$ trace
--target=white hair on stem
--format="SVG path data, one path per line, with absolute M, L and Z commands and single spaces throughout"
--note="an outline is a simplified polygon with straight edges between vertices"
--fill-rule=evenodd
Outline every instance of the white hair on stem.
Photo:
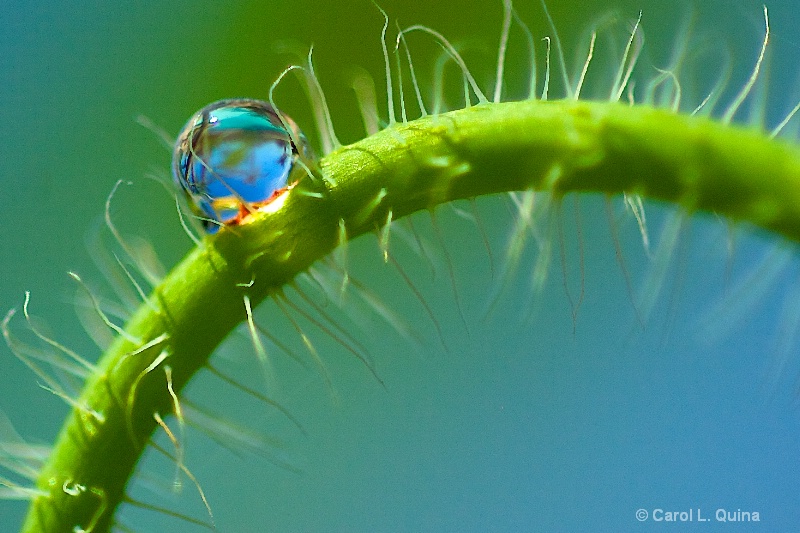
M 398 24 L 398 33 L 396 41 L 395 50 L 398 50 L 401 40 L 405 50 L 411 78 L 412 84 L 420 111 L 420 116 L 424 117 L 428 115 L 421 93 L 420 87 L 416 75 L 411 55 L 404 33 L 400 29 Z
M 403 82 L 402 69 L 401 61 L 399 51 L 396 46 L 394 50 L 394 55 L 396 62 L 398 91 L 400 103 L 401 119 L 404 124 L 408 122 L 408 118 L 406 110 L 405 101 Z
M 264 379 L 267 386 L 270 390 L 276 388 L 276 376 L 273 364 L 271 362 L 266 349 L 261 339 L 253 317 L 253 313 L 250 297 L 246 294 L 242 297 L 246 315 L 247 330 L 256 356 L 262 370 Z
M 27 322 L 30 329 L 36 336 L 47 344 L 61 352 L 84 368 L 88 373 L 96 373 L 97 367 L 72 350 L 51 338 L 43 334 L 34 324 L 29 313 L 30 291 L 26 291 L 23 306 L 23 314 Z
M 527 24 L 521 19 L 516 11 L 512 9 L 513 18 L 522 29 L 525 37 L 528 50 L 530 74 L 529 77 L 529 82 L 528 99 L 536 99 L 537 79 L 537 72 L 536 55 L 534 39 L 531 31 Z
M 179 468 L 192 482 L 196 489 L 210 520 L 210 523 L 205 522 L 171 510 L 143 502 L 125 496 L 124 501 L 135 506 L 159 512 L 163 514 L 177 518 L 193 524 L 201 526 L 213 531 L 217 531 L 214 515 L 206 495 L 199 481 L 196 477 L 188 468 L 185 464 L 181 464 Z M 150 441 L 150 446 L 170 460 L 177 463 L 176 459 L 166 450 L 155 442 Z
M 113 187 L 106 200 L 104 213 L 106 224 L 116 241 L 134 263 L 134 264 L 151 286 L 155 286 L 159 284 L 161 280 L 159 276 L 152 272 L 138 261 L 138 256 L 123 238 L 112 221 L 110 213 L 112 199 L 116 192 L 119 186 L 123 183 L 130 185 L 133 183 L 122 180 L 118 180 Z
M 574 96 L 566 65 L 564 53 L 559 34 L 545 2 L 545 0 L 540 0 L 543 9 L 553 36 L 557 56 L 567 97 L 571 99 Z
M 374 83 L 372 77 L 367 74 L 363 69 L 359 69 L 350 85 L 355 92 L 366 135 L 372 135 L 380 131 L 379 121 L 377 107 L 377 102 Z
M 309 78 L 314 88 L 319 99 L 317 104 L 321 106 L 324 115 L 327 135 L 329 138 L 330 149 L 326 153 L 339 148 L 342 146 L 335 133 L 333 125 L 330 111 L 325 94 L 317 77 L 314 68 L 312 59 L 313 47 L 310 47 L 307 59 L 308 67 L 308 71 L 303 70 Z
M 609 99 L 616 102 L 620 100 L 629 81 L 643 46 L 643 39 L 639 30 L 642 17 L 642 11 L 640 11 L 629 37 L 614 81 L 612 85 L 611 93 Z
M 511 0 L 503 0 L 503 20 L 500 41 L 498 49 L 498 54 L 493 102 L 497 103 L 500 102 L 502 92 L 505 58 L 509 36 L 513 9 Z
M 542 93 L 541 100 L 545 101 L 548 100 L 549 85 L 550 79 L 550 65 L 551 45 L 551 41 L 550 37 L 544 37 L 543 39 L 546 43 L 545 69 L 545 73 Z
M 391 127 L 396 123 L 396 119 L 394 107 L 393 92 L 393 85 L 389 57 L 385 39 L 387 30 L 389 23 L 389 18 L 386 12 L 373 0 L 373 3 L 384 17 L 384 24 L 381 31 L 381 45 L 384 61 L 387 97 L 388 126 Z
M 441 326 L 438 320 L 421 292 L 415 285 L 411 279 L 391 252 L 388 255 L 389 262 L 393 265 L 405 283 L 407 285 L 421 305 L 433 324 L 438 336 L 440 342 L 445 352 L 449 354 L 449 349 L 446 344 Z
M 579 99 L 581 90 L 583 86 L 588 69 L 594 54 L 595 45 L 597 36 L 597 32 L 593 30 L 589 46 L 589 50 L 581 72 L 579 78 L 573 97 L 576 101 Z
M 750 93 L 758 78 L 765 55 L 766 49 L 769 43 L 770 31 L 769 18 L 766 4 L 763 7 L 765 26 L 765 30 L 763 42 L 754 68 L 748 80 L 734 100 L 725 112 L 721 118 L 722 123 L 727 124 L 731 122 L 734 116 Z
M 184 446 L 186 430 L 186 425 L 182 407 L 179 399 L 174 389 L 172 377 L 172 369 L 170 365 L 164 365 L 163 367 L 165 374 L 167 389 L 173 405 L 173 413 L 178 423 L 179 436 L 176 440 L 176 468 L 174 485 L 175 491 L 180 491 L 182 484 L 180 477 L 181 466 L 184 464 Z
M 235 378 L 230 376 L 209 362 L 205 365 L 210 373 L 231 386 L 277 410 L 283 415 L 304 434 L 307 434 L 305 429 L 296 417 L 285 407 L 282 404 L 250 387 L 245 385 Z
M 770 133 L 770 138 L 774 138 L 778 136 L 785 127 L 797 113 L 800 109 L 800 102 L 798 102 L 786 116 Z
M 299 336 L 315 364 L 324 382 L 332 397 L 335 404 L 339 404 L 338 394 L 333 386 L 330 374 L 327 368 L 310 338 L 305 332 L 289 311 L 284 305 L 288 301 L 284 293 L 276 293 L 274 300 L 280 310 L 290 323 Z
M 121 327 L 113 323 L 108 317 L 102 309 L 99 301 L 88 286 L 83 281 L 79 275 L 73 272 L 68 272 L 68 275 L 78 283 L 89 297 L 92 303 L 95 312 L 106 326 L 135 345 L 141 344 L 142 340 L 128 333 Z
M 459 66 L 477 98 L 480 104 L 488 103 L 488 100 L 477 84 L 474 78 L 467 67 L 463 59 L 450 42 L 440 33 L 426 26 L 420 25 L 413 25 L 401 31 L 403 33 L 409 33 L 413 31 L 421 31 L 430 35 L 437 39 L 439 43 L 456 62 Z

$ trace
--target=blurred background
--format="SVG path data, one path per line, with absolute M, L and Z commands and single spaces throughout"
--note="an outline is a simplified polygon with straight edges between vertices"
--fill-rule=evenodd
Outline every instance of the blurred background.
M 578 215 L 571 197 L 544 234 L 554 253 L 546 283 L 538 293 L 530 287 L 536 250 L 526 251 L 521 268 L 492 307 L 514 218 L 508 200 L 488 199 L 477 202 L 483 230 L 461 215 L 475 216 L 469 202 L 437 211 L 445 253 L 427 215 L 414 219 L 430 257 L 417 258 L 396 236 L 397 255 L 433 310 L 443 338 L 397 273 L 382 264 L 373 236 L 354 244 L 348 256 L 353 275 L 392 305 L 418 331 L 419 343 L 403 339 L 351 297 L 342 320 L 369 348 L 385 388 L 325 334 L 306 326 L 328 366 L 334 389 L 327 388 L 312 364 L 306 370 L 278 357 L 277 397 L 300 420 L 307 434 L 210 376 L 200 376 L 188 393 L 193 400 L 274 439 L 268 458 L 236 455 L 196 430 L 188 434 L 187 464 L 205 489 L 220 531 L 620 531 L 655 527 L 634 517 L 637 510 L 702 511 L 707 531 L 726 528 L 712 518 L 717 509 L 759 511 L 763 530 L 790 530 L 800 519 L 796 481 L 800 476 L 800 413 L 797 408 L 797 251 L 774 238 L 745 228 L 732 233 L 719 219 L 706 215 L 681 223 L 672 210 L 647 204 L 654 259 L 646 257 L 634 218 L 615 201 L 611 225 L 601 198 L 584 197 Z M 88 3 L 78 8 L 68 3 L 7 0 L 0 8 L 0 235 L 0 309 L 21 308 L 24 291 L 31 290 L 31 309 L 60 341 L 90 358 L 99 352 L 73 309 L 76 288 L 65 272 L 77 271 L 99 294 L 111 295 L 95 262 L 111 241 L 102 232 L 103 205 L 116 180 L 131 180 L 114 197 L 111 214 L 123 232 L 151 244 L 167 269 L 190 249 L 170 197 L 152 176 L 169 177 L 170 152 L 139 117 L 143 116 L 173 137 L 192 113 L 215 99 L 242 96 L 265 98 L 276 76 L 314 44 L 314 61 L 343 143 L 364 135 L 351 80 L 363 69 L 374 77 L 379 102 L 386 102 L 379 36 L 383 18 L 371 3 L 309 0 L 228 3 L 201 1 Z M 643 80 L 668 67 L 680 43 L 687 43 L 689 70 L 680 73 L 686 110 L 699 104 L 729 60 L 732 70 L 720 110 L 750 74 L 763 34 L 763 12 L 759 1 L 670 2 L 625 0 L 593 3 L 550 1 L 549 6 L 565 46 L 571 71 L 580 70 L 593 21 L 615 36 L 618 53 L 641 9 L 646 46 L 638 67 Z M 402 26 L 427 24 L 458 45 L 481 85 L 490 93 L 502 18 L 502 2 L 384 2 L 380 5 Z M 773 36 L 764 91 L 755 91 L 756 106 L 738 117 L 775 125 L 797 102 L 798 16 L 789 0 L 769 2 Z M 0 347 L 0 406 L 29 443 L 51 443 L 67 410 L 65 404 L 37 386 L 37 380 L 4 346 Z M 136 499 L 204 519 L 204 510 L 188 480 L 179 495 L 170 493 L 171 468 L 148 456 L 131 491 Z M 120 514 L 124 524 L 138 531 L 196 531 L 199 526 L 129 505 Z M 277 104 L 316 140 L 311 109 L 297 81 L 290 79 L 277 90 Z M 522 98 L 528 74 L 524 36 L 517 26 L 512 33 L 505 97 Z M 222 348 L 217 364 L 245 380 L 255 367 L 247 339 L 239 336 Z M 441 50 L 425 35 L 408 36 L 423 89 L 431 94 L 431 70 Z M 551 34 L 538 1 L 515 5 L 536 38 L 541 84 L 543 36 Z M 299 347 L 295 331 L 274 306 L 258 312 L 273 334 Z M 585 94 L 592 97 L 615 69 L 600 56 L 589 72 Z M 13 532 L 24 515 L 25 504 L 0 500 L 0 526 Z M 659 234 L 680 231 L 671 262 L 658 261 Z M 585 297 L 574 320 L 570 300 L 577 301 L 585 265 Z M 451 287 L 446 255 L 450 255 L 458 297 Z M 626 257 L 623 268 L 615 256 L 615 238 Z M 17 315 L 11 327 L 24 337 L 23 320 Z M 554 69 L 553 93 L 562 91 Z M 586 253 L 579 258 L 579 233 Z

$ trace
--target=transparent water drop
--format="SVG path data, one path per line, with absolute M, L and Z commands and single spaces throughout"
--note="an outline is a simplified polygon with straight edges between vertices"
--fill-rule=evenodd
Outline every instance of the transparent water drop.
M 268 103 L 252 99 L 230 99 L 213 102 L 192 116 L 178 136 L 173 155 L 173 172 L 175 181 L 186 195 L 192 210 L 200 219 L 207 233 L 216 233 L 221 226 L 238 224 L 250 214 L 293 186 L 306 172 L 297 160 L 312 161 L 313 155 L 306 139 L 295 123 Z

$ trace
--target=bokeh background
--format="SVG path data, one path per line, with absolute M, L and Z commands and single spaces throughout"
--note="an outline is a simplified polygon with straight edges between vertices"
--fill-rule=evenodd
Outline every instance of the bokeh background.
M 277 415 L 250 404 L 229 386 L 202 375 L 189 391 L 195 401 L 280 441 L 269 448 L 271 456 L 297 467 L 299 474 L 252 455 L 237 456 L 197 431 L 189 431 L 188 465 L 204 486 L 220 531 L 629 531 L 655 527 L 635 519 L 636 509 L 697 510 L 713 520 L 683 526 L 728 530 L 712 518 L 716 509 L 758 511 L 763 531 L 790 531 L 800 520 L 797 485 L 800 474 L 800 413 L 797 407 L 797 251 L 774 238 L 744 229 L 733 233 L 716 217 L 700 217 L 682 225 L 673 260 L 665 269 L 645 256 L 635 223 L 617 205 L 618 227 L 611 228 L 601 198 L 581 199 L 581 233 L 585 247 L 586 297 L 574 321 L 562 279 L 575 300 L 581 282 L 574 205 L 569 198 L 563 214 L 565 269 L 560 264 L 557 225 L 550 227 L 554 258 L 542 292 L 531 290 L 531 252 L 491 313 L 485 313 L 500 272 L 513 217 L 502 199 L 477 202 L 492 251 L 491 260 L 476 226 L 448 207 L 438 214 L 467 325 L 462 324 L 441 245 L 426 216 L 415 220 L 437 267 L 435 275 L 396 238 L 397 253 L 435 311 L 447 351 L 407 285 L 379 260 L 373 237 L 356 244 L 348 255 L 353 274 L 393 305 L 419 332 L 421 342 L 409 343 L 352 300 L 344 308 L 356 318 L 341 319 L 369 346 L 385 388 L 323 333 L 306 326 L 326 360 L 333 382 L 332 392 L 311 366 L 305 370 L 278 358 L 277 396 L 303 424 L 305 435 Z M 0 308 L 21 307 L 25 289 L 32 292 L 32 310 L 60 341 L 89 356 L 98 352 L 73 310 L 76 288 L 65 272 L 77 271 L 100 293 L 110 295 L 94 260 L 110 240 L 93 241 L 108 193 L 119 178 L 134 183 L 120 189 L 111 210 L 122 231 L 152 244 L 166 267 L 190 249 L 168 195 L 147 175 L 168 176 L 170 154 L 154 133 L 136 123 L 141 114 L 174 136 L 191 113 L 215 99 L 237 96 L 266 97 L 274 77 L 310 44 L 341 140 L 354 141 L 364 134 L 350 82 L 360 68 L 373 75 L 382 100 L 381 16 L 369 2 L 286 1 L 225 3 L 208 1 L 69 3 L 8 0 L 0 8 L 0 265 Z M 689 54 L 713 66 L 682 74 L 688 101 L 729 57 L 733 66 L 729 96 L 748 76 L 764 31 L 759 1 L 658 2 L 654 1 L 552 2 L 550 6 L 573 66 L 586 47 L 589 22 L 615 21 L 621 46 L 627 25 L 642 9 L 647 46 L 639 67 L 646 77 L 667 66 L 685 27 L 695 35 Z M 385 2 L 380 5 L 402 25 L 427 24 L 460 45 L 483 87 L 490 87 L 502 13 L 500 2 Z M 67 409 L 63 403 L 38 387 L 36 379 L 4 346 L 0 348 L 0 407 L 29 442 L 51 442 Z M 775 125 L 797 100 L 798 16 L 789 0 L 769 2 L 773 35 L 766 95 L 752 115 Z M 188 482 L 180 495 L 170 494 L 171 468 L 148 456 L 132 493 L 143 501 L 205 518 L 198 497 Z M 169 516 L 128 506 L 121 516 L 136 531 L 196 531 L 198 527 Z M 278 90 L 278 103 L 314 138 L 310 107 L 295 81 Z M 254 373 L 246 337 L 226 345 L 217 361 L 245 380 Z M 525 77 L 523 38 L 516 32 L 509 55 L 509 96 L 520 96 Z M 437 47 L 416 34 L 410 40 L 425 88 Z M 537 1 L 516 6 L 537 37 L 550 34 Z M 296 333 L 274 309 L 266 308 L 259 317 L 278 336 L 296 344 Z M 22 503 L 0 501 L 0 529 L 12 532 L 25 514 Z M 674 219 L 672 210 L 647 206 L 653 241 Z M 664 279 L 652 314 L 640 321 L 642 295 L 653 293 Z M 625 254 L 624 270 L 615 258 L 614 237 Z M 11 324 L 22 336 L 25 328 L 19 318 Z

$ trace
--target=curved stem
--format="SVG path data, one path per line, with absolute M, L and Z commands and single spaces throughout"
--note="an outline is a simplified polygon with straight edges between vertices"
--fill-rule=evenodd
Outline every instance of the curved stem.
M 269 213 L 260 213 L 243 225 L 225 229 L 202 243 L 177 265 L 136 314 L 99 362 L 78 402 L 87 408 L 71 412 L 37 484 L 47 495 L 33 499 L 23 532 L 89 530 L 108 531 L 133 470 L 157 423 L 153 413 L 171 413 L 174 405 L 161 364 L 171 367 L 172 387 L 178 393 L 229 332 L 246 317 L 244 296 L 256 305 L 338 246 L 342 222 L 348 239 L 383 226 L 390 210 L 394 219 L 453 200 L 506 191 L 537 189 L 559 194 L 571 191 L 627 192 L 677 203 L 686 209 L 714 211 L 735 220 L 745 220 L 800 242 L 800 149 L 760 133 L 645 107 L 571 101 L 549 102 L 532 101 L 480 105 L 395 126 L 328 155 L 320 164 L 325 180 L 306 180 L 271 204 Z

